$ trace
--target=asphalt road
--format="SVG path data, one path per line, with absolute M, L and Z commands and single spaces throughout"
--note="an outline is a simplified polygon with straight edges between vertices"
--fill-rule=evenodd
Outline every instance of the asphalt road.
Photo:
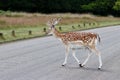
M 120 26 L 115 26 L 111 27 L 101 28 L 89 30 L 88 31 L 96 32 L 100 34 L 102 41 L 102 43 L 96 47 L 100 50 L 102 54 L 102 58 L 103 64 L 102 70 L 97 70 L 98 66 L 98 58 L 96 55 L 92 55 L 90 59 L 84 68 L 80 68 L 74 58 L 72 56 L 70 51 L 70 54 L 68 60 L 68 64 L 64 67 L 61 66 L 64 60 L 65 51 L 64 47 L 60 41 L 55 38 L 51 36 L 47 37 L 33 39 L 21 41 L 13 42 L 14 43 L 1 44 L 0 47 L 0 80 L 120 80 Z M 87 56 L 88 51 L 82 50 L 76 50 L 76 53 L 78 58 L 81 62 L 82 63 L 85 59 Z

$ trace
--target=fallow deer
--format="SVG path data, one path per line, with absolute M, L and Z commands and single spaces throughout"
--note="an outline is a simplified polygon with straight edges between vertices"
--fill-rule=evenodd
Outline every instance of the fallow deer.
M 80 45 L 78 46 L 83 47 L 87 48 L 92 52 L 96 53 L 97 57 L 98 55 L 99 61 L 99 65 L 98 69 L 101 69 L 102 66 L 101 53 L 97 50 L 96 45 L 99 40 L 100 43 L 100 39 L 99 34 L 91 32 L 72 32 L 62 33 L 58 31 L 55 27 L 55 26 L 61 19 L 59 18 L 57 19 L 52 19 L 50 22 L 49 20 L 47 24 L 49 27 L 48 33 L 50 34 L 54 34 L 52 35 L 54 36 L 60 40 L 64 45 L 66 49 L 65 59 L 62 65 L 62 66 L 66 66 L 65 65 L 67 62 L 67 60 L 70 48 L 73 48 L 73 45 Z M 86 64 L 88 60 L 91 55 L 91 53 L 88 53 L 88 55 L 84 62 L 83 61 L 82 65 L 76 56 L 75 53 L 75 49 L 72 49 L 73 53 L 72 54 L 75 59 L 81 68 L 82 67 L 86 65 L 84 64 Z

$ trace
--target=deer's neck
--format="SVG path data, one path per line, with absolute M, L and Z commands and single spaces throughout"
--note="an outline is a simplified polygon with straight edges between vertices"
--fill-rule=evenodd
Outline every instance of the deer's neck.
M 59 37 L 63 34 L 61 33 L 60 33 L 55 27 L 53 30 L 53 35 L 57 38 L 61 38 Z

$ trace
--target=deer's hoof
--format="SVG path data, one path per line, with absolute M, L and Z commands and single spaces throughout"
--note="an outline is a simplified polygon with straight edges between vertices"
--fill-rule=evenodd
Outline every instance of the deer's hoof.
M 83 67 L 83 65 L 81 64 L 78 65 L 81 67 Z
M 98 68 L 98 70 L 101 70 L 101 68 Z
M 62 66 L 66 66 L 64 65 L 62 64 Z

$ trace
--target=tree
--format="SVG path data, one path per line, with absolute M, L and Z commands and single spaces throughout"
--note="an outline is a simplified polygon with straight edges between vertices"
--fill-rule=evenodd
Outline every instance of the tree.
M 119 16 L 120 16 L 120 0 L 117 0 L 114 6 L 113 5 L 114 15 Z
M 120 11 L 120 0 L 116 1 L 115 5 L 113 7 L 114 10 L 119 11 Z
M 58 13 L 64 12 L 79 13 L 83 13 L 87 12 L 88 14 L 88 12 L 100 15 L 107 15 L 112 14 L 117 15 L 115 14 L 119 15 L 120 11 L 120 0 L 19 0 L 21 1 L 17 0 L 1 0 L 0 3 L 0 9 L 3 10 L 19 11 L 32 12 L 50 13 L 56 13 L 60 12 Z
M 93 13 L 96 14 L 106 15 L 111 14 L 112 8 L 114 6 L 115 2 L 115 0 L 97 0 L 93 2 L 92 2 L 87 5 L 82 5 L 82 9 L 85 11 L 88 11 Z

